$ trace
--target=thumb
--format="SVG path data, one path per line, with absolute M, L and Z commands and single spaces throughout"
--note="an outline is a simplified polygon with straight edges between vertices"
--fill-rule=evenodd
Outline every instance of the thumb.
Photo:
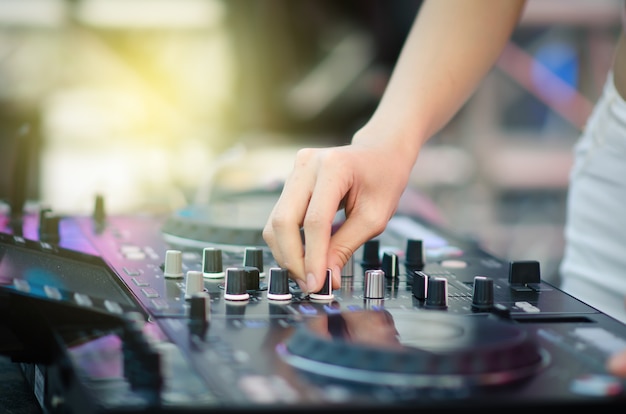
M 359 247 L 372 238 L 379 235 L 386 228 L 387 220 L 367 221 L 359 218 L 359 216 L 351 215 L 332 236 L 329 244 L 327 264 L 332 271 L 333 279 L 333 288 L 339 288 L 341 280 L 341 270 Z

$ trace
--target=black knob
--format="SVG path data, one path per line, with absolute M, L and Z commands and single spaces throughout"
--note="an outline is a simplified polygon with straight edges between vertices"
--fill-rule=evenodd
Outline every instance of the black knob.
M 398 257 L 395 253 L 385 252 L 382 259 L 382 268 L 385 277 L 390 278 L 398 278 L 400 273 Z
M 493 279 L 482 276 L 475 276 L 474 278 L 472 302 L 472 308 L 476 310 L 482 311 L 491 309 L 494 304 L 494 283 Z
M 39 240 L 44 242 L 53 243 L 58 243 L 60 240 L 60 217 L 54 214 L 48 209 L 41 211 L 39 217 Z
M 415 270 L 412 273 L 413 282 L 412 287 L 412 292 L 415 297 L 420 300 L 425 300 L 427 296 L 428 288 L 428 282 L 429 276 L 425 273 L 421 271 Z
M 202 264 L 202 268 L 203 276 L 209 278 L 220 278 L 224 276 L 223 261 L 223 254 L 221 249 L 213 247 L 207 247 L 203 249 Z
M 541 280 L 540 271 L 540 263 L 537 261 L 514 261 L 510 262 L 509 273 L 509 284 L 523 284 L 521 285 L 532 284 L 539 284 Z
M 422 270 L 425 264 L 425 255 L 424 248 L 422 240 L 412 239 L 407 240 L 407 244 L 405 253 L 406 257 L 405 264 L 408 269 L 415 270 Z
M 247 292 L 246 281 L 247 277 L 245 268 L 229 268 L 226 269 L 224 298 L 228 300 L 238 301 L 247 300 L 249 299 L 249 293 Z
M 447 302 L 447 279 L 443 277 L 429 277 L 428 280 L 427 291 L 427 295 L 425 303 L 425 308 L 438 309 L 445 309 L 448 307 Z
M 270 268 L 269 273 L 268 287 L 268 291 L 267 298 L 271 300 L 289 300 L 293 297 L 289 290 L 289 271 L 284 268 Z
M 245 266 L 244 269 L 246 276 L 246 290 L 250 292 L 251 291 L 258 291 L 260 288 L 260 273 L 258 267 L 249 266 Z
M 365 271 L 364 280 L 364 297 L 367 299 L 380 299 L 384 298 L 385 294 L 385 278 L 386 274 L 383 270 L 375 269 L 370 269 Z
M 364 268 L 379 268 L 381 264 L 379 254 L 380 241 L 376 239 L 366 241 L 363 245 L 362 259 L 361 263 Z
M 264 255 L 263 248 L 253 247 L 247 247 L 244 252 L 244 258 L 243 265 L 244 267 L 251 266 L 257 268 L 262 275 L 264 271 L 263 253 Z
M 207 292 L 197 292 L 192 295 L 189 300 L 190 307 L 189 310 L 189 315 L 190 323 L 204 324 L 209 321 L 210 315 L 210 298 Z
M 95 226 L 97 230 L 103 230 L 106 220 L 105 207 L 104 198 L 101 194 L 97 194 L 95 199 L 94 208 L 92 216 Z
M 334 296 L 332 292 L 332 271 L 327 268 L 324 283 L 322 289 L 317 292 L 309 294 L 310 298 L 315 299 L 319 299 L 323 300 L 332 299 Z

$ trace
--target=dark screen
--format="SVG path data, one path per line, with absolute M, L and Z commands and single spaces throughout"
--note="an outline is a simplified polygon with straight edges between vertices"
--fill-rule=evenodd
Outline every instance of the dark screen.
M 16 278 L 25 280 L 36 285 L 56 287 L 61 290 L 81 293 L 96 298 L 112 300 L 124 305 L 135 306 L 130 294 L 121 284 L 115 275 L 108 269 L 104 263 L 100 265 L 60 256 L 56 254 L 15 246 L 0 245 L 0 283 L 10 283 Z

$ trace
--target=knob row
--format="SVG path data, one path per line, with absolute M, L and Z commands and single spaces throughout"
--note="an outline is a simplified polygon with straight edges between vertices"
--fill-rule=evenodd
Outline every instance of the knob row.
M 243 267 L 235 267 L 226 269 L 224 299 L 234 301 L 244 301 L 249 299 L 250 293 L 260 289 L 259 272 L 257 268 L 249 266 Z M 267 298 L 271 300 L 289 300 L 293 297 L 289 290 L 289 273 L 287 269 L 281 268 L 271 268 L 269 272 Z
M 395 254 L 384 253 L 381 261 L 380 254 L 380 241 L 377 239 L 371 239 L 364 243 L 363 247 L 361 265 L 366 269 L 380 268 L 382 265 L 391 266 L 390 269 L 395 270 L 397 266 L 397 258 Z M 408 239 L 405 250 L 405 266 L 411 270 L 422 270 L 425 264 L 425 251 L 423 241 L 418 239 Z M 396 263 L 385 263 L 386 259 L 392 261 L 395 256 Z M 395 273 L 388 272 L 388 277 Z
M 223 262 L 223 253 L 221 249 L 214 247 L 207 247 L 203 249 L 202 260 L 202 275 L 206 278 L 223 278 L 225 274 Z M 182 278 L 184 275 L 183 268 L 182 251 L 172 249 L 166 251 L 164 266 L 164 277 L 169 278 Z M 263 258 L 264 252 L 262 248 L 250 247 L 245 249 L 242 267 L 254 267 L 258 269 L 260 276 L 264 276 L 264 263 Z
M 441 309 L 447 308 L 447 286 L 448 280 L 443 277 L 432 277 L 421 271 L 414 271 L 413 276 L 412 293 L 418 300 L 423 301 L 426 308 Z M 494 283 L 493 279 L 483 276 L 475 276 L 473 280 L 472 309 L 479 311 L 486 311 L 492 308 L 494 304 Z

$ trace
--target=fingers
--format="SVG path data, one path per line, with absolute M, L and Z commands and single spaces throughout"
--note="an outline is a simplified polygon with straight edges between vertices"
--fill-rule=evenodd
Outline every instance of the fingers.
M 350 215 L 332 237 L 328 246 L 327 263 L 333 274 L 333 289 L 340 288 L 341 276 L 341 269 L 359 247 L 370 239 L 380 234 L 385 228 L 387 221 L 384 215 L 379 215 L 375 216 L 371 219 L 366 218 L 368 212 L 362 211 L 357 211 Z
M 341 269 L 359 246 L 372 237 L 382 232 L 395 209 L 410 169 L 400 167 L 390 160 L 387 166 L 380 166 L 381 160 L 392 158 L 382 156 L 377 148 L 347 146 L 322 149 L 306 149 L 298 151 L 294 168 L 284 187 L 283 191 L 268 220 L 263 232 L 263 236 L 279 265 L 288 269 L 293 277 L 306 292 L 317 292 L 323 287 L 326 269 L 330 268 L 333 275 L 333 290 L 340 287 Z M 344 206 L 347 219 L 331 238 L 333 221 L 340 206 Z M 304 246 L 302 241 L 301 228 L 304 236 Z
M 304 251 L 300 234 L 299 225 L 294 226 L 288 217 L 283 214 L 280 206 L 274 209 L 266 225 L 263 230 L 263 235 L 264 239 L 271 250 L 275 260 L 279 266 L 288 269 L 291 277 L 296 280 L 302 289 L 306 289 L 305 275 L 304 270 Z
M 333 222 L 340 204 L 351 183 L 350 175 L 342 175 L 337 171 L 337 167 L 333 162 L 333 156 L 327 154 L 321 164 L 323 168 L 318 171 L 318 176 L 304 220 L 305 252 L 304 266 L 306 274 L 307 287 L 309 292 L 318 292 L 323 286 L 326 275 L 328 252 Z M 341 275 L 333 270 L 333 287 L 338 288 Z
M 312 165 L 312 152 L 307 150 L 300 150 L 297 155 L 293 171 L 286 181 L 281 195 L 270 214 L 263 231 L 264 240 L 268 244 L 277 263 L 290 271 L 291 277 L 298 281 L 301 287 L 305 286 L 304 257 L 304 250 L 300 230 L 315 183 L 314 165 Z
M 279 265 L 288 269 L 295 280 L 306 282 L 305 291 L 316 292 L 322 288 L 327 267 L 327 257 L 332 225 L 340 203 L 351 184 L 351 169 L 341 167 L 339 161 L 343 150 L 336 148 L 329 149 L 306 149 L 298 151 L 294 168 L 284 187 L 280 197 L 271 213 L 263 232 L 263 236 Z M 302 226 L 304 233 L 304 247 L 300 230 Z

